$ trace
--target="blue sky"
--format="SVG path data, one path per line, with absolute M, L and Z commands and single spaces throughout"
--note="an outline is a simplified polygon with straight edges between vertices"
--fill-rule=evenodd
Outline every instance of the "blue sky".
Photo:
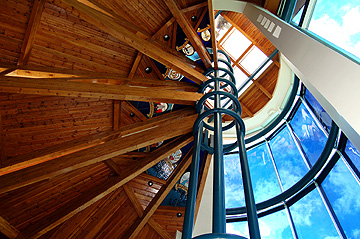
M 316 6 L 313 15 L 309 28 L 309 30 L 324 38 L 360 58 L 360 0 L 343 0 L 339 1 L 331 0 L 317 0 Z

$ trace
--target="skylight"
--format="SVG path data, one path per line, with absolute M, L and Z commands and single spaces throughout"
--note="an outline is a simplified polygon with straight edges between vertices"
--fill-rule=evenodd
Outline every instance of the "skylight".
M 260 72 L 255 75 L 252 80 L 245 84 L 249 78 L 264 62 L 267 58 L 267 55 L 262 52 L 256 45 L 256 43 L 251 40 L 223 17 L 224 16 L 219 15 L 216 20 L 216 38 L 218 42 L 218 48 L 226 52 L 229 56 L 234 70 L 234 74 L 236 81 L 236 85 L 239 90 L 240 88 L 240 96 L 253 82 L 253 80 L 256 80 L 266 69 L 273 61 L 270 61 L 262 68 Z

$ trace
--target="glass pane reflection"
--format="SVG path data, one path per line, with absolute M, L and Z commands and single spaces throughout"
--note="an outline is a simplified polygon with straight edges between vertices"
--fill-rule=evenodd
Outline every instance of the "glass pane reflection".
M 346 146 L 345 151 L 347 155 L 348 155 L 352 162 L 354 164 L 358 171 L 360 171 L 360 154 L 359 152 L 352 143 L 348 139 Z
M 280 177 L 284 190 L 286 190 L 300 180 L 308 171 L 308 169 L 298 150 L 294 141 L 287 127 L 284 127 L 270 142 L 270 146 Z
M 281 192 L 276 176 L 273 164 L 272 163 L 266 144 L 262 144 L 252 149 L 247 152 L 251 176 L 252 184 L 254 191 L 255 200 L 257 203 L 271 198 L 277 195 Z
M 317 190 L 314 190 L 290 207 L 290 209 L 294 222 L 297 233 L 299 238 L 306 239 L 317 239 L 321 238 L 328 239 L 339 238 L 335 227 L 330 217 L 320 196 Z
M 232 154 L 228 155 L 224 155 L 225 178 L 225 204 L 226 208 L 230 208 L 239 207 L 245 206 L 243 186 L 241 172 L 239 157 L 239 154 Z
M 315 114 L 318 118 L 324 127 L 329 132 L 331 127 L 332 121 L 332 119 L 331 118 L 310 92 L 309 90 L 306 90 L 305 95 L 305 97 L 306 101 L 310 104 L 308 104 L 313 110 Z
M 259 218 L 259 224 L 261 236 L 262 239 L 292 239 L 293 237 L 287 216 L 284 210 Z M 249 238 L 248 222 L 236 222 L 234 223 L 227 223 L 226 228 L 226 232 L 229 233 L 242 236 Z
M 360 239 L 360 187 L 341 158 L 339 160 L 322 184 L 328 198 L 348 238 L 355 239 Z
M 312 165 L 315 164 L 323 149 L 326 143 L 327 138 L 318 126 L 304 105 L 304 103 L 302 103 L 293 118 L 291 122 L 291 126 L 292 126 L 295 133 L 299 139 L 304 150 L 306 154 Z

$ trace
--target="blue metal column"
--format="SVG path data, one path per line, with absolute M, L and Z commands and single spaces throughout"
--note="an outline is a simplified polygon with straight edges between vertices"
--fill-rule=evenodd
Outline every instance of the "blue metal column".
M 244 129 L 241 129 L 239 124 L 237 122 L 236 126 L 239 149 L 239 153 L 240 159 L 241 171 L 243 182 L 245 198 L 246 207 L 248 223 L 250 238 L 253 239 L 261 239 L 258 221 L 256 205 L 254 197 L 252 185 L 251 180 L 249 167 L 248 163 L 244 137 Z
M 241 106 L 238 100 L 238 91 L 236 88 L 235 80 L 231 64 L 227 64 L 229 69 L 220 68 L 217 70 L 211 69 L 209 72 L 210 79 L 201 85 L 199 92 L 205 94 L 197 103 L 196 109 L 199 115 L 194 124 L 194 132 L 195 140 L 193 161 L 192 163 L 187 202 L 184 221 L 183 235 L 182 239 L 191 239 L 194 221 L 195 203 L 196 198 L 199 169 L 199 162 L 200 150 L 203 149 L 214 155 L 213 209 L 213 224 L 212 233 L 199 236 L 195 238 L 209 239 L 214 238 L 220 239 L 227 238 L 244 238 L 236 235 L 226 234 L 225 186 L 224 171 L 224 159 L 223 154 L 229 152 L 238 146 L 240 153 L 240 160 L 244 185 L 245 198 L 249 223 L 250 239 L 260 239 L 259 225 L 257 219 L 257 212 L 251 183 L 250 174 L 247 158 L 244 139 L 245 127 L 243 120 L 241 118 Z M 236 127 L 238 142 L 224 146 L 222 132 L 228 130 L 233 127 Z M 214 137 L 214 147 L 207 145 L 206 141 L 202 141 L 203 129 L 213 131 Z M 221 100 L 228 100 L 233 102 L 233 110 L 225 109 L 221 107 Z M 230 115 L 234 120 L 230 123 L 224 126 L 222 124 L 222 114 Z M 213 127 L 204 120 L 211 116 L 215 117 Z M 208 100 L 213 101 L 214 109 L 208 108 L 205 103 Z M 218 77 L 220 71 L 225 73 Z
M 226 221 L 225 198 L 225 194 L 224 171 L 223 150 L 222 133 L 222 118 L 220 112 L 216 112 L 214 120 L 214 140 L 215 138 L 214 147 L 214 167 L 213 202 L 213 233 L 226 233 Z M 215 104 L 214 109 L 221 108 L 220 94 L 215 94 Z M 220 91 L 220 83 L 217 79 L 215 82 L 215 92 Z M 217 70 L 215 74 L 217 77 Z
M 200 123 L 200 127 L 194 131 L 195 135 L 194 144 L 194 149 L 192 161 L 191 165 L 190 174 L 188 193 L 184 219 L 182 239 L 190 239 L 192 236 L 192 232 L 193 228 L 195 211 L 195 207 L 197 191 L 199 168 L 200 156 L 201 142 L 203 134 L 203 130 L 202 123 Z

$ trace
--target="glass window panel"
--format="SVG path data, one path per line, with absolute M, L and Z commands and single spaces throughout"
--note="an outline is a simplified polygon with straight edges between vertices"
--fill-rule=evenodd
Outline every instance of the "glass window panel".
M 242 87 L 240 91 L 239 90 L 239 95 L 243 94 L 253 83 L 252 79 L 251 81 L 249 81 L 244 87 L 240 86 Z
M 236 87 L 238 88 L 248 79 L 247 75 L 236 66 L 234 66 L 234 74 L 236 82 Z
M 293 18 L 292 21 L 293 22 L 297 25 L 299 25 L 301 18 L 304 8 L 305 5 L 304 4 L 301 8 L 296 14 Z
M 216 40 L 219 41 L 221 39 L 231 26 L 231 25 L 225 18 L 220 15 L 215 19 L 215 21 L 216 31 L 215 29 Z
M 273 61 L 271 60 L 267 63 L 266 64 L 254 77 L 256 79 L 261 76 L 262 73 L 271 65 Z M 262 62 L 261 64 L 263 64 Z
M 360 57 L 360 25 L 358 24 L 360 20 L 360 12 L 359 1 L 353 0 L 332 1 L 330 0 L 318 0 L 313 11 L 312 18 L 309 26 L 309 30 L 358 57 Z
M 249 165 L 250 169 L 252 184 L 256 203 L 269 199 L 277 195 L 281 192 L 277 179 L 273 165 L 266 144 L 262 144 L 252 149 L 247 152 Z
M 253 74 L 258 67 L 267 59 L 267 57 L 260 49 L 255 46 L 253 46 L 250 51 L 240 62 L 241 65 L 251 74 Z
M 251 41 L 242 34 L 241 32 L 234 28 L 230 34 L 231 34 L 225 41 L 223 44 L 224 49 L 231 54 L 231 55 L 234 59 L 238 59 L 251 44 Z
M 339 160 L 322 184 L 322 185 L 331 204 L 348 238 L 355 239 L 359 239 L 360 237 L 360 187 L 345 164 L 341 158 Z
M 331 118 L 310 92 L 309 90 L 306 90 L 305 95 L 305 97 L 306 101 L 310 104 L 308 104 L 314 111 L 314 112 L 320 121 L 324 126 L 325 130 L 326 128 L 329 133 L 331 127 L 332 121 L 332 119 Z
M 291 230 L 287 216 L 284 210 L 259 218 L 259 224 L 261 236 L 262 239 L 291 239 L 293 238 Z M 248 222 L 237 222 L 235 223 L 227 223 L 226 228 L 226 232 L 229 233 L 242 236 L 248 238 L 249 238 Z
M 358 170 L 359 172 L 360 170 L 360 154 L 359 152 L 352 143 L 351 143 L 349 139 L 347 142 L 345 151 L 346 153 L 349 157 Z
M 270 142 L 270 147 L 272 151 L 275 162 L 279 173 L 284 190 L 286 190 L 300 180 L 308 171 L 308 169 L 294 141 L 287 127 L 284 127 Z
M 243 221 L 241 222 L 226 223 L 226 233 L 237 235 L 249 238 L 249 236 L 248 223 Z
M 294 222 L 295 226 L 299 239 L 312 239 L 327 238 L 331 239 L 335 238 L 339 238 L 335 227 L 319 194 L 317 190 L 315 189 L 307 195 L 290 207 L 290 209 Z
M 230 154 L 228 155 L 224 155 L 225 180 L 225 204 L 226 208 L 230 208 L 239 207 L 245 206 L 243 186 L 241 174 L 240 163 L 238 154 Z
M 316 162 L 322 151 L 326 143 L 327 138 L 321 130 L 317 125 L 315 121 L 312 117 L 309 112 L 302 102 L 299 108 L 291 121 L 291 124 L 295 133 L 299 139 L 304 150 L 310 161 L 312 165 Z

